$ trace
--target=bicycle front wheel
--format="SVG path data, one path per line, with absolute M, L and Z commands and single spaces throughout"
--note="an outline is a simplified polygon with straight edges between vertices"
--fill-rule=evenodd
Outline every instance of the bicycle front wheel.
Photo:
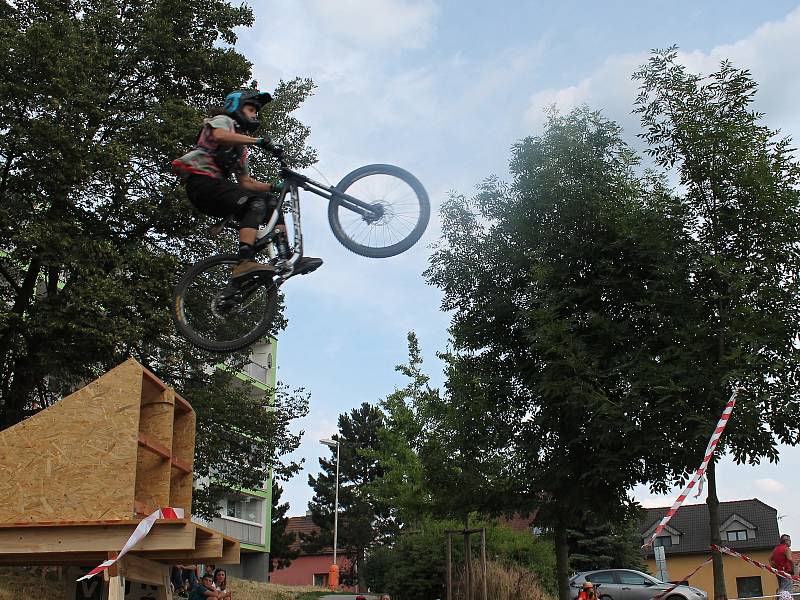
M 238 260 L 236 253 L 212 256 L 192 266 L 176 285 L 172 306 L 173 321 L 180 332 L 192 343 L 201 348 L 216 352 L 232 352 L 246 347 L 264 337 L 269 331 L 277 312 L 278 300 L 277 285 L 268 277 L 250 279 L 236 286 L 230 285 L 230 275 Z
M 345 193 L 376 208 L 375 214 L 363 215 L 350 209 L 334 195 L 328 205 L 328 218 L 333 233 L 339 242 L 354 253 L 371 258 L 384 258 L 394 256 L 411 248 L 422 237 L 430 218 L 430 204 L 427 192 L 417 178 L 406 170 L 392 165 L 374 164 L 359 168 L 345 176 L 335 188 L 338 192 Z

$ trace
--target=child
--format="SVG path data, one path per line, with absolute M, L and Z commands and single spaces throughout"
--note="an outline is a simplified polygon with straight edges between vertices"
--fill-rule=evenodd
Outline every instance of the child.
M 242 132 L 255 132 L 261 125 L 258 115 L 263 105 L 271 101 L 270 93 L 255 90 L 241 90 L 230 93 L 225 99 L 224 109 L 206 119 L 194 149 L 171 163 L 174 170 L 184 181 L 189 199 L 199 211 L 211 216 L 222 217 L 234 214 L 239 222 L 239 240 L 238 263 L 233 270 L 232 281 L 257 273 L 275 270 L 273 266 L 254 261 L 257 229 L 276 206 L 270 206 L 267 195 L 274 190 L 272 185 L 251 178 L 249 166 L 249 146 L 256 146 L 267 149 L 276 149 L 268 137 L 252 137 Z M 294 272 L 300 274 L 310 273 L 324 263 L 320 258 L 304 257 L 295 265 Z M 230 175 L 235 175 L 237 183 L 230 181 Z

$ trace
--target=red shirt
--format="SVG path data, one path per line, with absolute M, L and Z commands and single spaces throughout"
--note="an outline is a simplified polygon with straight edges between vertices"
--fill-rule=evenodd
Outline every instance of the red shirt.
M 773 551 L 770 560 L 773 566 L 778 569 L 788 573 L 792 573 L 792 565 L 786 555 L 788 549 L 788 545 L 781 543 Z

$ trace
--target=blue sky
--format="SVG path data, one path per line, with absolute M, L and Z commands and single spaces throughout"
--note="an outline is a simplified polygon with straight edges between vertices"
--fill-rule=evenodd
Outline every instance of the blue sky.
M 506 178 L 509 149 L 516 140 L 541 131 L 543 109 L 553 102 L 564 111 L 584 102 L 623 124 L 628 141 L 637 148 L 638 122 L 630 113 L 636 89 L 629 74 L 647 59 L 650 49 L 679 44 L 684 62 L 691 70 L 707 74 L 724 58 L 751 69 L 760 86 L 757 107 L 766 112 L 767 123 L 796 138 L 800 137 L 800 4 L 786 1 L 624 2 L 497 2 L 402 0 L 254 0 L 255 27 L 240 31 L 239 49 L 250 58 L 261 87 L 270 90 L 278 79 L 312 77 L 319 89 L 297 114 L 313 130 L 309 141 L 319 152 L 318 170 L 333 184 L 358 165 L 381 162 L 394 163 L 415 173 L 428 189 L 435 211 L 424 239 L 406 254 L 387 260 L 364 259 L 342 248 L 329 231 L 323 201 L 311 195 L 303 203 L 306 251 L 327 261 L 314 275 L 293 280 L 286 287 L 289 327 L 280 337 L 277 359 L 281 381 L 309 389 L 313 395 L 310 414 L 300 425 L 307 433 L 297 456 L 306 458 L 306 471 L 285 485 L 292 515 L 303 514 L 312 494 L 305 479 L 318 468 L 316 458 L 328 450 L 316 441 L 335 432 L 336 416 L 366 401 L 375 402 L 402 383 L 392 367 L 406 358 L 406 332 L 417 331 L 434 381 L 442 380 L 435 352 L 446 348 L 448 316 L 439 311 L 441 295 L 421 278 L 433 243 L 440 233 L 437 209 L 451 190 L 467 194 L 490 173 Z M 800 531 L 800 487 L 791 475 L 800 465 L 800 450 L 786 448 L 779 466 L 741 467 L 724 460 L 718 475 L 721 500 L 758 497 L 778 509 L 783 531 Z M 674 496 L 652 497 L 644 488 L 635 490 L 635 497 L 648 506 L 670 505 Z

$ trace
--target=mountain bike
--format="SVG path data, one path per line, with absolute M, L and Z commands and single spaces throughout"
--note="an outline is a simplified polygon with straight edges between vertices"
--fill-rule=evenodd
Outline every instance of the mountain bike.
M 231 271 L 238 261 L 237 255 L 233 253 L 212 256 L 191 266 L 176 284 L 172 306 L 173 321 L 181 334 L 198 347 L 215 352 L 232 352 L 246 347 L 267 335 L 276 316 L 280 286 L 297 273 L 295 267 L 303 255 L 303 239 L 300 209 L 300 190 L 305 190 L 328 200 L 327 214 L 330 227 L 337 240 L 350 251 L 369 258 L 386 258 L 405 252 L 421 238 L 430 220 L 430 203 L 426 190 L 416 177 L 400 167 L 384 164 L 362 166 L 348 174 L 335 186 L 323 184 L 289 168 L 281 151 L 277 148 L 272 154 L 280 163 L 279 193 L 273 198 L 274 209 L 260 228 L 255 246 L 257 255 L 266 253 L 268 260 L 258 259 L 274 266 L 275 271 L 257 273 L 237 281 L 231 280 Z M 291 245 L 276 227 L 290 213 L 293 232 Z M 217 234 L 227 227 L 237 231 L 231 214 L 214 226 L 211 231 Z

